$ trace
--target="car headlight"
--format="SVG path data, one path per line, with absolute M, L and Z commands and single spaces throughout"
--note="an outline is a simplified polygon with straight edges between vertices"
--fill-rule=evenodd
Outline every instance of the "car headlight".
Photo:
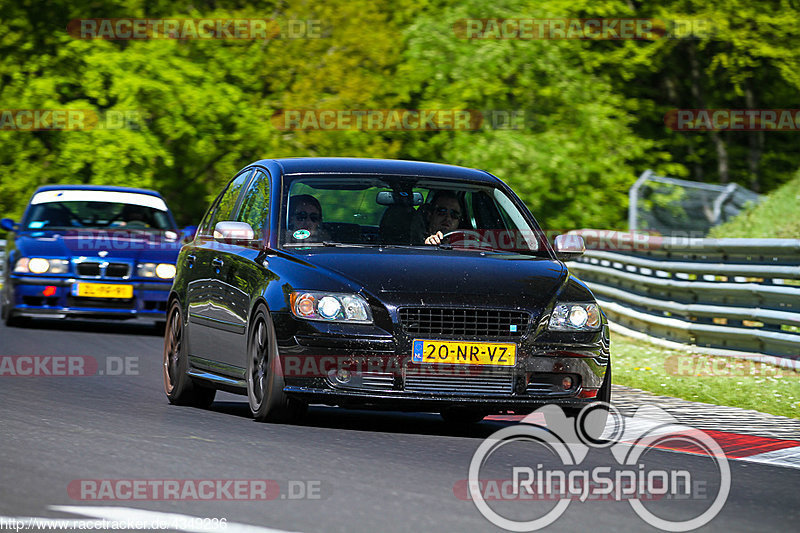
M 157 277 L 163 279 L 170 279 L 174 278 L 176 271 L 175 265 L 170 263 L 143 263 L 138 265 L 137 270 L 137 276 L 152 278 Z
M 27 273 L 42 274 L 46 273 L 55 274 L 60 274 L 67 273 L 69 269 L 69 261 L 60 259 L 48 259 L 35 257 L 31 258 L 24 257 L 17 260 L 14 269 L 14 273 Z
M 364 298 L 356 294 L 331 293 L 306 291 L 297 291 L 290 293 L 290 305 L 292 313 L 299 318 L 310 320 L 314 320 L 359 323 L 373 323 L 369 305 Z
M 600 329 L 601 324 L 600 311 L 596 303 L 558 303 L 554 308 L 549 323 L 548 329 L 558 331 L 591 331 Z

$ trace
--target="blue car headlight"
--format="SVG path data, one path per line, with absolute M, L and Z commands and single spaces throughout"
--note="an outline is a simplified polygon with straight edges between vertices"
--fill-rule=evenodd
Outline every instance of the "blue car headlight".
M 599 307 L 594 303 L 557 303 L 554 308 L 549 322 L 548 329 L 555 331 L 595 331 L 600 329 L 602 321 L 601 320 Z
M 344 322 L 365 324 L 372 323 L 372 317 L 369 305 L 364 298 L 356 294 L 319 292 L 313 291 L 295 291 L 290 294 L 290 307 L 294 316 L 301 319 L 337 322 Z
M 29 258 L 25 256 L 17 260 L 14 269 L 14 273 L 53 274 L 63 274 L 69 272 L 69 261 L 61 259 L 49 259 L 37 257 Z
M 137 276 L 151 278 L 157 277 L 161 279 L 170 279 L 174 278 L 176 271 L 175 265 L 170 263 L 142 263 L 137 266 Z

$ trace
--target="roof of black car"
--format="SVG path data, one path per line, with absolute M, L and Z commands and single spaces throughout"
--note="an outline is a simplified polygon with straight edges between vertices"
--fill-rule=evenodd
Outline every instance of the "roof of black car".
M 272 160 L 279 165 L 285 174 L 330 173 L 365 174 L 388 174 L 465 179 L 492 182 L 497 179 L 486 171 L 452 165 L 425 162 L 398 160 L 359 158 L 324 158 L 291 158 L 259 161 L 262 165 Z
M 98 191 L 124 192 L 133 193 L 146 194 L 161 197 L 159 193 L 153 190 L 127 187 L 96 185 L 47 185 L 37 188 L 36 192 L 39 192 L 53 190 L 75 190 Z

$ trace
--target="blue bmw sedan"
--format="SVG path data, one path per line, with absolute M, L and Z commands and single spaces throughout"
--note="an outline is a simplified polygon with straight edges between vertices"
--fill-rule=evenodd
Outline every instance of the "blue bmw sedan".
M 167 299 L 174 276 L 176 259 L 183 239 L 162 196 L 151 190 L 105 186 L 51 185 L 39 188 L 32 197 L 19 224 L 9 218 L 0 220 L 3 229 L 10 232 L 7 242 L 2 293 L 2 315 L 7 325 L 13 326 L 35 317 L 61 318 L 70 317 L 127 319 L 146 318 L 159 322 L 164 320 Z
M 286 420 L 301 414 L 309 403 L 387 409 L 436 411 L 453 423 L 471 423 L 493 413 L 527 413 L 544 404 L 557 404 L 576 417 L 582 407 L 610 402 L 611 366 L 607 320 L 588 287 L 570 273 L 565 261 L 583 253 L 582 238 L 563 234 L 551 244 L 523 202 L 500 179 L 484 171 L 439 164 L 403 161 L 335 158 L 300 158 L 256 161 L 236 174 L 207 211 L 193 240 L 180 251 L 174 285 L 169 297 L 163 361 L 165 393 L 171 403 L 209 406 L 218 389 L 245 395 L 256 420 Z

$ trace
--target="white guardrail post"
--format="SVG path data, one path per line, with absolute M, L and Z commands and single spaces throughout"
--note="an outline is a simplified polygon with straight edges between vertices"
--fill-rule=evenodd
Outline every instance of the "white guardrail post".
M 778 357 L 791 367 L 800 363 L 800 239 L 713 239 L 668 238 L 642 232 L 626 233 L 601 230 L 581 230 L 572 233 L 583 235 L 587 252 L 576 261 L 570 262 L 570 270 L 590 287 L 612 323 L 657 338 L 704 347 Z

